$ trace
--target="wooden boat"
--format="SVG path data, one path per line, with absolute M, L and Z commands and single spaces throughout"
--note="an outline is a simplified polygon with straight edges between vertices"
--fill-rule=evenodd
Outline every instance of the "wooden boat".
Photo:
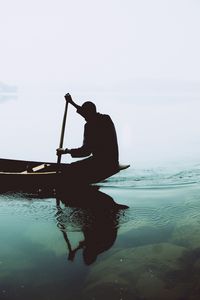
M 36 192 L 39 190 L 44 190 L 46 191 L 61 188 L 67 185 L 72 185 L 73 181 L 76 177 L 71 174 L 67 171 L 70 165 L 61 163 L 60 164 L 49 162 L 28 161 L 20 160 L 4 159 L 0 158 L 0 192 L 17 191 L 27 191 Z M 115 170 L 111 173 L 104 175 L 102 178 L 98 177 L 94 178 L 93 181 L 86 183 L 89 184 L 96 183 L 105 179 L 129 167 L 129 165 L 120 165 L 118 170 Z M 81 185 L 82 181 L 79 182 Z M 76 184 L 78 182 L 73 182 Z

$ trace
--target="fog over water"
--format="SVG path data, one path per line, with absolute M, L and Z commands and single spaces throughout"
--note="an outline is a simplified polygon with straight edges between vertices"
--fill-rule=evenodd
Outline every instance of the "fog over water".
M 200 62 L 199 58 L 200 44 L 198 37 L 200 5 L 197 0 L 141 1 L 80 1 L 45 1 L 2 0 L 0 12 L 0 31 L 2 43 L 0 53 L 0 123 L 1 157 L 40 160 L 51 160 L 56 161 L 55 150 L 58 146 L 64 105 L 64 94 L 69 91 L 79 104 L 88 99 L 95 102 L 99 112 L 110 114 L 116 125 L 120 148 L 120 160 L 125 163 L 130 163 L 134 167 L 138 167 L 198 163 L 200 150 L 199 124 L 200 92 Z M 65 147 L 76 147 L 82 143 L 83 120 L 75 113 L 73 108 L 69 108 L 65 141 Z M 13 88 L 9 90 L 8 86 L 16 86 L 19 90 L 13 94 Z M 67 156 L 65 161 L 71 161 Z
M 109 113 L 115 122 L 118 135 L 120 150 L 120 161 L 126 163 L 131 163 L 133 167 L 157 166 L 177 163 L 189 164 L 198 163 L 198 159 L 200 151 L 199 124 L 199 103 L 198 99 L 194 97 L 190 99 L 183 97 L 137 96 L 108 93 L 95 92 L 86 94 L 85 92 L 73 96 L 80 103 L 85 100 L 93 100 L 97 105 L 98 111 L 105 113 Z M 63 97 L 64 91 L 58 92 L 47 92 L 43 90 L 35 90 L 30 93 L 28 88 L 19 91 L 17 99 L 1 102 L 0 120 L 2 130 L 0 134 L 1 138 L 1 157 L 26 159 L 41 160 L 56 160 L 55 150 L 58 146 L 65 102 Z M 69 107 L 67 121 L 64 147 L 78 147 L 82 142 L 84 121 L 75 111 L 74 107 Z M 63 161 L 72 161 L 66 155 Z

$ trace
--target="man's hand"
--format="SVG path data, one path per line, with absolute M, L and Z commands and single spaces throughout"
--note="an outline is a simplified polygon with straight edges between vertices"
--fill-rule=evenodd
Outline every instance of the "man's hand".
M 56 148 L 56 153 L 58 156 L 64 154 L 68 154 L 69 153 L 70 155 L 70 150 L 66 148 L 67 149 L 59 148 L 57 150 Z
M 72 99 L 71 95 L 68 93 L 64 96 L 66 100 L 66 101 L 76 108 L 77 109 L 79 109 L 81 107 L 75 103 Z
M 72 104 L 73 102 L 73 101 L 71 96 L 68 92 L 64 97 L 65 97 L 66 101 L 69 101 L 67 102 Z

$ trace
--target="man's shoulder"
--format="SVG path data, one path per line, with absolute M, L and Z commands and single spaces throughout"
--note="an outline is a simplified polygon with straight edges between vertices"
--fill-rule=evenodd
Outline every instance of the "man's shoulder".
M 99 119 L 105 121 L 111 121 L 111 117 L 109 115 L 105 114 L 97 113 L 99 114 L 97 114 Z

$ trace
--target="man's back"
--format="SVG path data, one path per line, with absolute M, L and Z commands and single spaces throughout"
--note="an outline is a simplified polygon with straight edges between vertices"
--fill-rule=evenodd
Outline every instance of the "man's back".
M 91 121 L 86 123 L 85 128 L 85 137 L 88 141 L 88 143 L 94 158 L 99 160 L 118 163 L 118 146 L 116 133 L 114 125 L 110 117 L 110 116 L 97 113 L 95 118 Z
M 70 154 L 71 152 L 72 157 L 83 157 L 87 156 L 92 155 L 96 162 L 101 163 L 105 163 L 111 166 L 118 166 L 118 146 L 116 133 L 115 128 L 110 116 L 101 114 L 97 112 L 94 117 L 85 124 L 84 133 L 84 138 L 82 147 L 74 149 L 71 149 Z

